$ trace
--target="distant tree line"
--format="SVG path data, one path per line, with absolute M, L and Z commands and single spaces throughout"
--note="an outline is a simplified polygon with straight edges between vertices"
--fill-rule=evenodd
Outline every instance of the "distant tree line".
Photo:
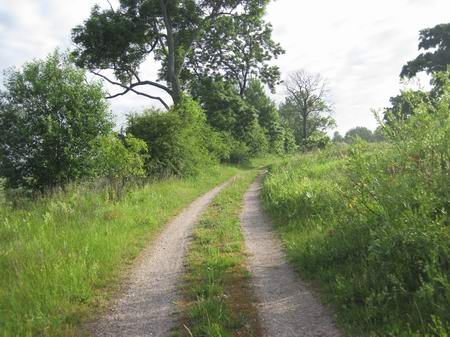
M 335 143 L 344 143 L 350 144 L 354 143 L 359 140 L 362 140 L 370 143 L 375 142 L 382 142 L 385 138 L 383 134 L 383 131 L 381 127 L 376 128 L 373 132 L 369 129 L 365 127 L 356 127 L 352 128 L 346 132 L 345 136 L 343 136 L 337 131 L 334 132 L 332 140 Z

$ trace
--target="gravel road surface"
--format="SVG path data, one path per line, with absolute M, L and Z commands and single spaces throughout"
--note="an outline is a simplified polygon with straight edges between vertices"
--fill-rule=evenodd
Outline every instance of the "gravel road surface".
M 249 268 L 253 276 L 252 281 L 259 302 L 257 306 L 266 337 L 338 337 L 342 336 L 336 328 L 328 312 L 315 298 L 312 293 L 299 278 L 287 263 L 282 248 L 281 243 L 274 232 L 271 223 L 261 210 L 260 201 L 260 194 L 262 175 L 251 185 L 244 198 L 244 204 L 241 219 L 247 249 L 250 254 L 249 263 Z
M 92 335 L 100 337 L 167 337 L 173 325 L 177 296 L 177 286 L 179 279 L 183 272 L 183 260 L 193 227 L 200 215 L 206 208 L 210 202 L 228 183 L 224 183 L 199 198 L 172 220 L 165 228 L 158 238 L 152 242 L 139 256 L 126 285 L 124 293 L 114 302 L 110 311 L 91 327 Z

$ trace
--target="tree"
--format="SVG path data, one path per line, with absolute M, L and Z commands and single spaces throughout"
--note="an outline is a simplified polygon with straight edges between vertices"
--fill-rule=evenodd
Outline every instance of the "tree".
M 232 17 L 226 16 L 217 20 L 215 27 L 207 32 L 205 38 L 196 42 L 193 48 L 193 53 L 189 55 L 187 65 L 190 75 L 194 74 L 194 80 L 198 77 L 219 77 L 237 84 L 239 88 L 239 95 L 243 97 L 252 78 L 257 78 L 273 91 L 280 80 L 280 72 L 277 66 L 270 66 L 267 62 L 281 55 L 284 51 L 279 44 L 272 41 L 272 27 L 260 18 L 255 19 L 255 16 L 242 16 Z
M 348 143 L 353 143 L 359 138 L 367 142 L 373 142 L 373 135 L 372 131 L 365 127 L 357 127 L 350 129 L 345 135 L 345 142 Z
M 281 122 L 278 110 L 275 104 L 267 95 L 260 80 L 252 79 L 245 93 L 245 101 L 251 106 L 256 109 L 259 124 L 265 131 L 268 137 L 270 152 L 278 154 L 282 154 L 285 152 L 284 145 L 285 130 L 281 124 Z
M 286 81 L 285 85 L 288 95 L 280 109 L 281 116 L 294 131 L 298 144 L 303 146 L 307 146 L 309 136 L 315 131 L 323 131 L 331 127 L 335 124 L 330 115 L 332 112 L 331 104 L 328 100 L 328 91 L 327 84 L 320 74 L 315 74 L 309 73 L 303 70 L 300 70 L 291 74 Z
M 37 60 L 25 64 L 21 70 L 12 69 L 5 75 L 5 91 L 1 92 L 0 104 L 0 176 L 5 176 L 9 187 L 23 187 L 42 190 L 49 187 L 59 186 L 90 173 L 89 161 L 92 147 L 91 143 L 96 137 L 108 134 L 112 126 L 110 115 L 104 97 L 104 92 L 100 83 L 87 81 L 84 71 L 77 68 L 63 55 L 56 51 L 44 60 Z
M 344 137 L 337 131 L 335 131 L 333 137 L 332 141 L 335 143 L 343 143 L 344 141 Z
M 383 126 L 379 126 L 374 130 L 373 135 L 373 141 L 376 142 L 383 142 L 385 139 L 384 128 Z
M 215 130 L 228 132 L 234 139 L 245 144 L 254 155 L 258 153 L 264 152 L 268 149 L 266 134 L 259 123 L 257 110 L 241 97 L 237 89 L 232 83 L 221 80 L 204 79 L 204 80 L 196 82 L 195 90 L 193 90 L 194 99 L 198 100 L 206 115 L 208 124 Z
M 424 91 L 418 90 L 403 90 L 399 95 L 390 98 L 391 107 L 385 108 L 384 111 L 384 119 L 386 123 L 390 123 L 393 120 L 403 120 L 413 115 L 415 110 L 418 107 L 423 104 L 430 104 L 432 100 L 429 93 Z
M 431 28 L 420 31 L 419 44 L 419 50 L 423 50 L 428 52 L 421 53 L 413 60 L 408 62 L 402 69 L 400 76 L 403 77 L 411 78 L 421 71 L 425 71 L 430 74 L 436 71 L 446 71 L 447 67 L 450 63 L 450 23 L 445 24 L 441 24 Z
M 120 8 L 103 10 L 96 6 L 92 9 L 90 18 L 73 30 L 72 37 L 78 48 L 73 52 L 77 59 L 77 64 L 89 69 L 110 83 L 120 86 L 124 90 L 108 98 L 116 97 L 131 92 L 158 100 L 167 108 L 168 104 L 160 97 L 149 95 L 141 91 L 142 86 L 152 86 L 162 90 L 169 94 L 176 104 L 181 100 L 183 84 L 181 78 L 183 71 L 186 77 L 186 61 L 191 59 L 191 64 L 196 64 L 187 73 L 208 65 L 197 59 L 195 52 L 196 46 L 208 44 L 209 33 L 219 28 L 223 17 L 229 17 L 235 20 L 254 20 L 255 24 L 261 21 L 268 0 L 205 0 L 201 1 L 189 0 L 184 1 L 172 0 L 120 0 Z M 144 80 L 139 77 L 139 66 L 151 56 L 161 63 L 158 80 Z M 221 43 L 231 48 L 236 32 L 230 31 L 222 37 Z M 112 70 L 119 81 L 109 79 L 101 70 Z M 167 85 L 161 84 L 161 80 L 165 81 Z

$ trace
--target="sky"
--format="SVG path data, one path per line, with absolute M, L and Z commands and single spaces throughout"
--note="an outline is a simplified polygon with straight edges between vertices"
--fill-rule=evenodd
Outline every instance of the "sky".
M 446 0 L 311 0 L 307 1 L 293 0 L 274 0 L 268 7 L 266 18 L 273 26 L 273 37 L 287 52 L 274 62 L 280 67 L 284 79 L 293 71 L 304 69 L 310 72 L 321 73 L 328 83 L 338 131 L 344 134 L 348 129 L 358 126 L 364 126 L 373 129 L 378 126 L 371 110 L 388 106 L 390 97 L 396 95 L 403 86 L 399 78 L 402 65 L 418 55 L 418 38 L 419 30 L 450 21 L 450 1 Z M 73 48 L 70 37 L 71 29 L 87 18 L 93 5 L 98 4 L 103 7 L 109 6 L 107 0 L 79 0 L 75 1 L 47 0 L 0 0 L 0 70 L 13 66 L 20 67 L 24 62 L 44 57 L 58 47 L 62 49 Z M 109 101 L 118 125 L 124 124 L 127 113 L 138 111 L 155 103 L 143 97 L 131 94 Z M 143 67 L 141 78 L 155 78 L 157 69 L 151 61 Z M 278 102 L 282 102 L 286 94 L 282 84 L 272 98 Z M 118 92 L 116 88 L 107 87 L 110 93 Z M 114 7 L 118 0 L 111 0 Z M 160 93 L 152 89 L 148 93 Z

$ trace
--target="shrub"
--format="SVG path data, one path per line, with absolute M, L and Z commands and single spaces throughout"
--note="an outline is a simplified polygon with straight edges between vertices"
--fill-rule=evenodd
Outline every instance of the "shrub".
M 103 177 L 107 179 L 112 189 L 112 198 L 120 197 L 127 180 L 134 177 L 141 177 L 145 175 L 144 164 L 144 159 L 148 151 L 147 145 L 143 140 L 137 139 L 129 135 L 121 139 L 115 133 L 107 136 L 101 136 L 94 140 L 93 153 L 93 162 L 94 176 Z
M 328 145 L 331 143 L 330 137 L 324 132 L 320 131 L 313 131 L 309 137 L 308 136 L 306 147 L 308 150 L 319 149 L 323 149 Z
M 56 51 L 44 60 L 36 60 L 25 64 L 21 70 L 11 70 L 6 74 L 5 89 L 0 95 L 0 176 L 7 178 L 7 187 L 21 187 L 41 190 L 65 184 L 70 181 L 87 175 L 91 170 L 88 165 L 92 140 L 99 136 L 109 134 L 112 125 L 102 86 L 97 82 L 87 82 L 84 71 L 77 68 L 63 55 Z
M 127 133 L 145 141 L 149 148 L 149 156 L 145 164 L 148 175 L 165 176 L 173 175 L 182 176 L 195 175 L 201 171 L 202 167 L 209 165 L 214 162 L 212 157 L 208 151 L 209 142 L 206 138 L 208 131 L 203 112 L 199 106 L 191 99 L 185 96 L 178 105 L 167 112 L 162 112 L 155 110 L 148 110 L 139 115 L 137 114 L 129 116 L 128 122 Z

